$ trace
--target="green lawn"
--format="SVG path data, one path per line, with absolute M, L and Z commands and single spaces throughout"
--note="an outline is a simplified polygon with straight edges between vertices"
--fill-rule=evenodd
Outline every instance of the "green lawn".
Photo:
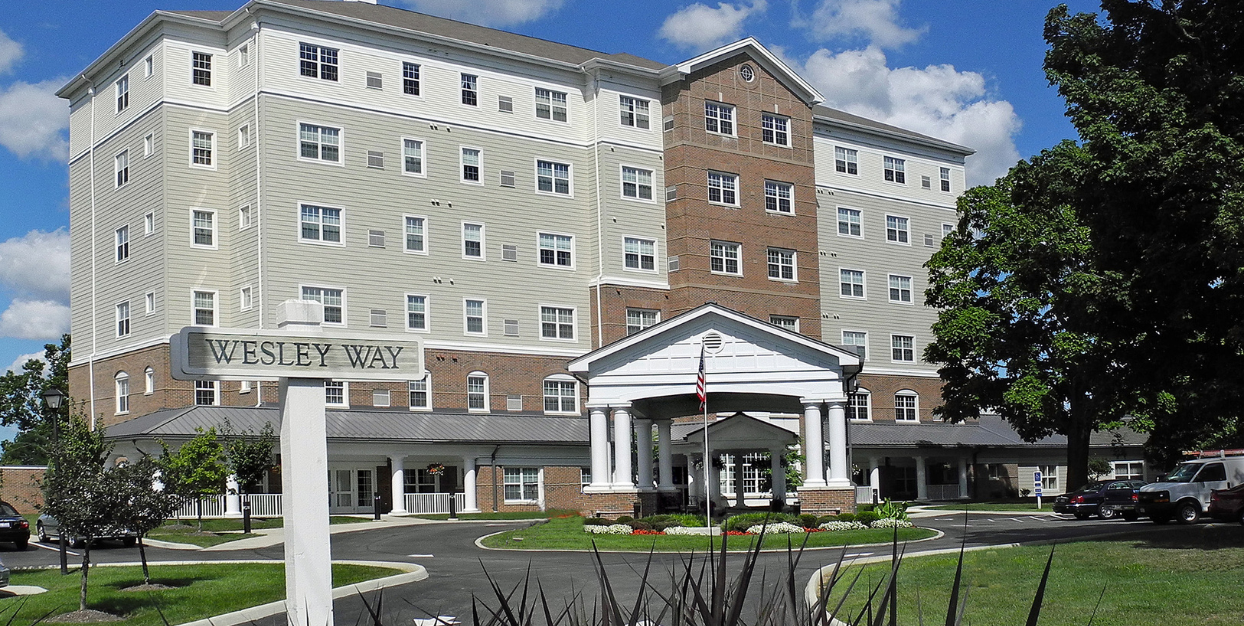
M 458 519 L 463 520 L 512 520 L 541 519 L 559 517 L 578 516 L 576 511 L 551 509 L 546 511 L 520 512 L 490 512 L 467 514 L 458 514 Z M 434 520 L 446 520 L 450 517 L 446 514 L 419 514 L 411 517 Z
M 1040 618 L 1040 624 L 1086 625 L 1104 587 L 1106 592 L 1093 624 L 1099 626 L 1154 626 L 1240 624 L 1244 619 L 1240 590 L 1244 575 L 1244 536 L 1238 525 L 1201 525 L 1174 532 L 1154 532 L 1122 540 L 1058 544 Z M 964 577 L 969 589 L 964 624 L 1024 624 L 1050 550 L 1049 545 L 974 552 L 965 554 Z M 909 625 L 943 623 L 954 574 L 957 554 L 906 559 L 899 572 L 899 624 Z M 889 567 L 888 563 L 869 566 L 863 580 L 879 581 Z M 857 610 L 865 600 L 858 587 L 847 604 Z M 917 613 L 917 592 L 923 609 L 923 623 Z
M 646 551 L 654 547 L 658 551 L 704 552 L 709 544 L 708 536 L 651 535 L 632 535 L 626 536 L 589 534 L 583 530 L 583 517 L 553 518 L 547 523 L 520 530 L 508 531 L 483 539 L 484 546 L 523 549 L 591 550 L 594 539 L 597 547 L 603 550 L 623 550 Z M 869 529 L 857 531 L 811 533 L 807 547 L 823 547 L 888 542 L 894 537 L 891 529 Z M 789 540 L 798 547 L 803 541 L 805 535 L 771 535 L 765 537 L 764 547 L 768 549 L 786 549 Z M 906 541 L 935 536 L 935 531 L 915 528 L 900 530 L 899 540 Z M 751 537 L 730 536 L 727 543 L 730 550 L 744 551 L 751 546 Z M 713 539 L 714 546 L 720 546 L 720 537 Z
M 203 530 L 207 533 L 222 533 L 208 535 L 198 534 L 197 520 L 192 519 L 170 520 L 163 526 L 149 533 L 148 538 L 163 541 L 192 544 L 202 547 L 207 547 L 256 536 L 257 534 L 242 534 L 243 524 L 240 519 L 203 519 Z M 252 530 L 279 528 L 283 527 L 283 518 L 252 518 Z M 357 523 L 371 521 L 371 518 L 344 516 L 330 516 L 331 525 Z
M 125 592 L 120 589 L 142 583 L 141 567 L 92 567 L 89 577 L 88 608 L 126 617 L 126 626 L 161 626 L 165 624 L 156 609 L 157 604 L 170 624 L 179 624 L 282 599 L 285 595 L 283 563 L 267 564 L 233 564 L 151 567 L 152 581 L 176 588 L 152 592 Z M 77 610 L 80 577 L 75 569 L 69 576 L 61 576 L 58 570 L 15 571 L 10 582 L 14 585 L 36 585 L 48 589 L 48 593 L 0 599 L 0 623 L 29 624 L 51 612 L 55 615 Z M 400 573 L 395 569 L 333 564 L 333 586 L 342 586 Z
M 970 511 L 1024 511 L 1053 513 L 1053 498 L 1043 499 L 1041 510 L 1037 508 L 1035 500 L 1027 502 L 968 502 L 964 503 L 933 505 L 925 508 L 933 510 Z

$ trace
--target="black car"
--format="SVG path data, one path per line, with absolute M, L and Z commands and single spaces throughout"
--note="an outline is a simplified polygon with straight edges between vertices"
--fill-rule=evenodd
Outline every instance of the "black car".
M 17 550 L 22 551 L 26 549 L 31 535 L 28 521 L 9 503 L 0 501 L 0 542 L 12 542 Z
M 1102 519 L 1111 519 L 1119 515 L 1130 522 L 1140 518 L 1136 508 L 1137 490 L 1146 483 L 1140 480 L 1113 480 L 1093 482 L 1074 492 L 1057 497 L 1054 506 L 1054 512 L 1073 515 L 1078 519 L 1086 519 L 1092 515 L 1097 515 Z

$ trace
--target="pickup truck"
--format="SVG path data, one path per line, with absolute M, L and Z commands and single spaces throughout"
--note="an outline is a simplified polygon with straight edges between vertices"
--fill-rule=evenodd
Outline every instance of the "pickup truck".
M 1220 452 L 1217 457 L 1199 458 L 1181 463 L 1165 477 L 1139 488 L 1137 510 L 1140 515 L 1149 517 L 1155 524 L 1164 524 L 1174 519 L 1183 525 L 1197 522 L 1209 506 L 1212 491 L 1227 489 L 1244 482 L 1244 452 L 1237 456 L 1227 456 Z

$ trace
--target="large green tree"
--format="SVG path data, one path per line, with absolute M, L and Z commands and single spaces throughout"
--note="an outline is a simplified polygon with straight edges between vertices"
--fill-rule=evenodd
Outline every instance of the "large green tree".
M 163 453 L 159 461 L 165 489 L 184 499 L 193 499 L 196 503 L 199 530 L 202 531 L 202 518 L 201 497 L 224 494 L 226 478 L 229 472 L 225 462 L 225 452 L 214 427 L 206 430 L 197 429 L 197 436 L 184 443 L 174 452 L 162 441 Z
M 14 439 L 0 443 L 0 464 L 13 465 L 45 465 L 48 459 L 48 445 L 52 438 L 53 420 L 60 419 L 63 425 L 65 409 L 55 412 L 48 409 L 42 399 L 43 392 L 50 388 L 68 390 L 68 364 L 70 360 L 70 336 L 65 334 L 59 344 L 46 344 L 44 360 L 31 359 L 24 363 L 20 372 L 6 371 L 0 378 L 0 425 L 17 427 L 18 433 Z

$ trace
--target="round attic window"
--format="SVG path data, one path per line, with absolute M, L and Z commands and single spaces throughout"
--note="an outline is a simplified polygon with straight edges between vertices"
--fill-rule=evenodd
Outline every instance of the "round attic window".
M 721 351 L 723 344 L 723 340 L 720 334 L 713 332 L 709 332 L 703 336 L 702 341 L 703 348 L 706 352 L 714 354 Z
M 753 68 L 749 65 L 743 65 L 739 71 L 740 75 L 744 80 L 748 82 L 752 82 L 755 78 L 755 73 Z

